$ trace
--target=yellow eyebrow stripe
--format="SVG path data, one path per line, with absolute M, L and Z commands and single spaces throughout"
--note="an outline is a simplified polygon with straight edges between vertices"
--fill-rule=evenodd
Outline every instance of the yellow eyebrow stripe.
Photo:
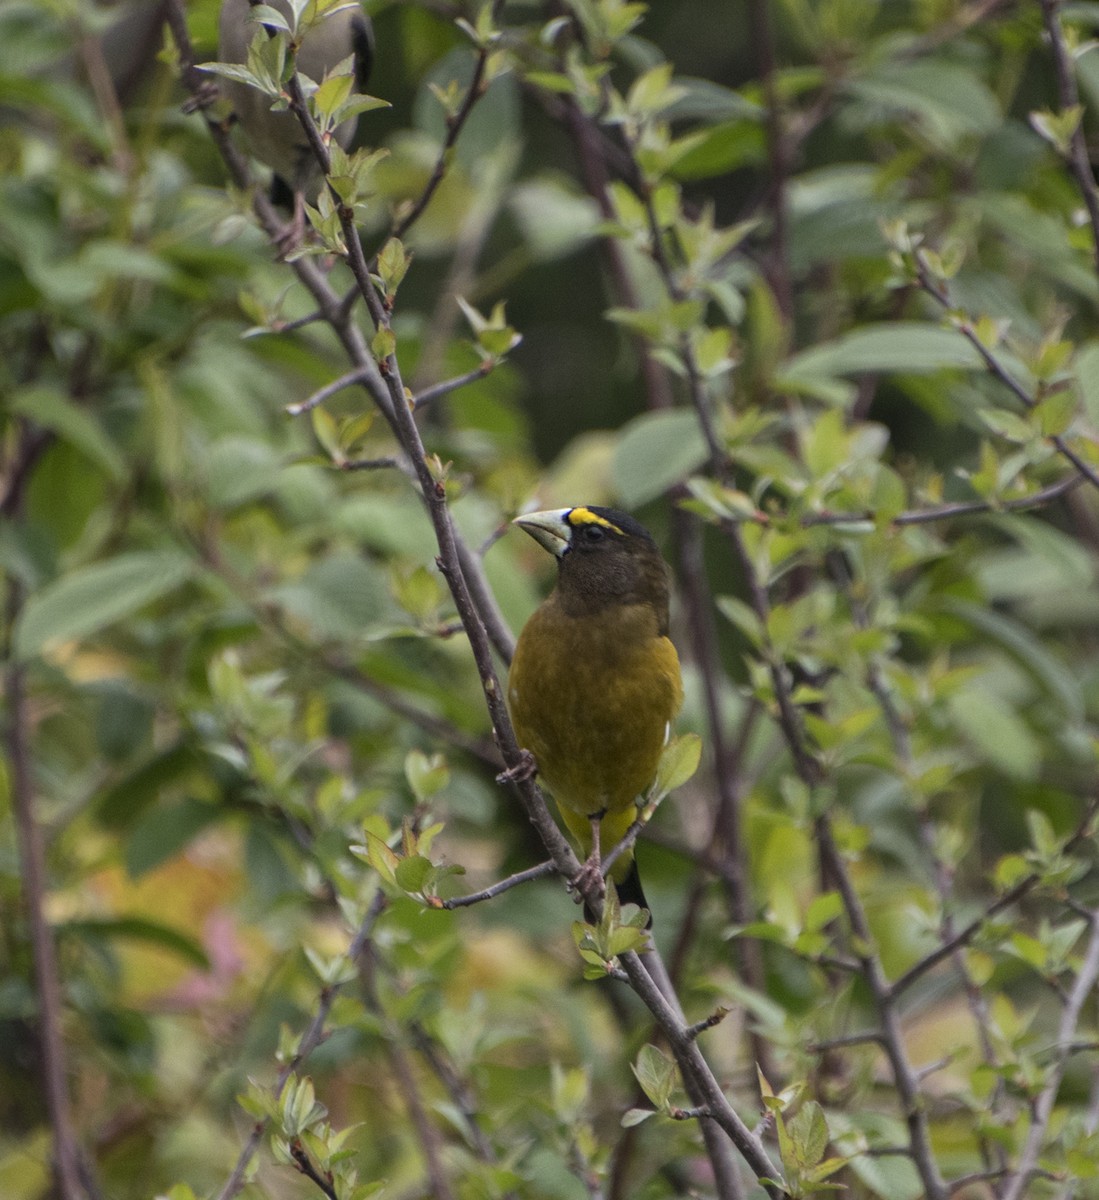
M 608 520 L 583 507 L 578 507 L 571 509 L 566 518 L 569 525 L 575 526 L 592 525 L 599 525 L 609 529 L 620 535 L 624 536 L 623 530 Z

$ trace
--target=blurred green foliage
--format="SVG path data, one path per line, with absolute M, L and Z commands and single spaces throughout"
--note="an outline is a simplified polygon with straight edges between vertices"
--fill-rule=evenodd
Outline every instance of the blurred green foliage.
M 1039 6 L 837 0 L 727 5 L 576 0 L 566 6 L 505 3 L 480 98 L 423 216 L 382 261 L 401 371 L 414 394 L 494 360 L 484 375 L 418 410 L 463 539 L 478 552 L 505 620 L 517 629 L 549 584 L 545 556 L 502 529 L 524 504 L 613 501 L 636 509 L 657 534 L 682 585 L 674 619 L 689 693 L 681 723 L 709 745 L 702 770 L 662 807 L 639 853 L 659 943 L 674 963 L 688 1020 L 733 1009 L 700 1043 L 749 1125 L 769 1109 L 776 1151 L 800 1196 L 841 1181 L 851 1195 L 914 1200 L 925 1188 L 909 1156 L 865 1152 L 907 1144 L 905 1115 L 880 1044 L 833 1044 L 878 1025 L 835 880 L 820 868 L 815 819 L 830 816 L 889 980 L 897 980 L 1022 880 L 1027 894 L 897 997 L 905 1047 L 918 1071 L 937 1168 L 948 1179 L 1013 1167 L 1053 1064 L 1064 1066 L 1032 1193 L 1096 1196 L 1095 996 L 1084 1003 L 1065 1062 L 1059 1021 L 1081 978 L 1096 899 L 1092 841 L 1073 836 L 1095 791 L 1099 674 L 1096 488 L 1067 481 L 1099 463 L 1094 231 L 1064 154 L 1076 120 L 1061 113 Z M 9 0 L 0 10 L 0 524 L 7 674 L 25 667 L 35 811 L 48 843 L 48 914 L 59 945 L 71 1090 L 79 1135 L 106 1196 L 217 1194 L 259 1116 L 273 1125 L 248 1195 L 295 1196 L 317 1191 L 293 1169 L 298 1144 L 344 1197 L 440 1194 L 424 1173 L 429 1141 L 454 1197 L 710 1194 L 696 1123 L 667 1119 L 684 1098 L 638 1002 L 612 981 L 585 983 L 564 889 L 545 879 L 456 912 L 434 906 L 542 858 L 520 812 L 499 785 L 480 682 L 436 562 L 433 530 L 403 469 L 349 467 L 403 457 L 362 391 L 345 389 L 307 416 L 285 411 L 348 369 L 334 334 L 320 321 L 285 330 L 314 307 L 231 189 L 201 117 L 183 115 L 173 53 L 114 26 L 143 7 Z M 359 143 L 384 150 L 357 213 L 371 254 L 427 183 L 473 70 L 488 14 L 416 3 L 373 6 L 379 57 L 370 89 L 392 105 L 360 120 Z M 0 1194 L 46 1195 L 50 1155 L 10 771 L 0 802 Z M 1090 137 L 1099 87 L 1095 4 L 1063 10 Z M 799 778 L 777 715 L 776 673 L 786 679 L 822 778 Z M 278 1098 L 271 1085 L 324 999 L 328 1035 Z M 382 887 L 367 982 L 355 981 L 345 951 Z M 195 0 L 186 11 L 201 61 L 215 58 L 216 2 Z M 762 612 L 726 536 L 733 527 L 769 603 Z M 734 757 L 715 765 L 707 686 Z M 716 771 L 738 800 L 719 805 Z M 733 902 L 730 869 L 749 867 Z

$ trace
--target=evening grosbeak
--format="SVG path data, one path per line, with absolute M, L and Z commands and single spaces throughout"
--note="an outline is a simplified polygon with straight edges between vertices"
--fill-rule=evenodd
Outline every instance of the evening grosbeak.
M 508 679 L 508 703 L 519 745 L 533 753 L 540 780 L 553 795 L 564 822 L 587 858 L 586 868 L 593 871 L 638 818 L 638 803 L 652 782 L 683 696 L 679 660 L 669 636 L 669 570 L 649 532 L 628 514 L 604 507 L 582 506 L 523 515 L 514 521 L 557 559 L 558 577 L 554 590 L 529 619 L 519 636 Z M 615 860 L 610 873 L 621 901 L 647 908 L 631 850 Z
M 294 248 L 303 238 L 305 223 L 304 205 L 306 197 L 315 198 L 320 178 L 320 167 L 296 115 L 288 110 L 272 111 L 272 97 L 242 82 L 222 78 L 221 84 L 254 155 L 275 172 L 271 198 L 277 203 L 293 203 L 293 220 L 281 241 L 284 253 Z M 373 63 L 374 45 L 372 25 L 357 0 L 352 3 L 333 4 L 331 13 L 309 28 L 296 57 L 298 73 L 319 84 L 327 73 L 349 56 L 354 56 L 355 91 L 364 92 Z M 248 0 L 223 0 L 219 20 L 219 61 L 246 64 L 251 43 L 264 26 L 250 19 L 252 6 Z M 336 128 L 335 139 L 345 150 L 353 139 L 357 121 L 352 117 Z M 265 0 L 266 4 L 290 17 L 288 0 Z

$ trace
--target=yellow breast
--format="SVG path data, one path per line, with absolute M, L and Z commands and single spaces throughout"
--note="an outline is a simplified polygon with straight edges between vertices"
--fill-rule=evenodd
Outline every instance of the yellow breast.
M 678 657 L 670 639 L 659 634 L 649 606 L 618 606 L 580 618 L 570 617 L 551 603 L 542 606 L 527 623 L 519 639 L 509 678 L 509 705 L 520 744 L 531 750 L 537 760 L 540 777 L 562 807 L 585 817 L 605 811 L 616 812 L 633 804 L 652 782 L 671 723 L 683 699 Z

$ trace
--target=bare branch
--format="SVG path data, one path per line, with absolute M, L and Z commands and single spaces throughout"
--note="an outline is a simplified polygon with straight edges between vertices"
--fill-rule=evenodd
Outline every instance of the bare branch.
M 1099 979 L 1099 908 L 1091 912 L 1090 931 L 1086 951 L 1063 1010 L 1058 1030 L 1059 1052 L 1047 1072 L 1045 1081 L 1033 1105 L 1031 1123 L 1020 1159 L 1002 1194 L 1002 1200 L 1021 1200 L 1036 1169 L 1053 1112 L 1058 1091 L 1071 1054 L 1071 1048 L 1082 1009 Z
M 275 1099 L 280 1097 L 290 1078 L 324 1039 L 328 1016 L 341 986 L 337 985 L 322 988 L 313 1018 L 300 1039 L 295 1057 L 281 1067 L 272 1090 Z M 269 1125 L 269 1120 L 265 1118 L 254 1124 L 229 1177 L 218 1194 L 217 1200 L 232 1200 L 244 1185 L 246 1173 Z M 375 923 L 387 904 L 384 893 L 378 889 L 346 953 L 347 959 L 354 964 L 359 962 L 369 944 Z
M 350 387 L 367 382 L 372 373 L 367 368 L 359 368 L 341 376 L 310 395 L 307 399 L 286 405 L 284 411 L 291 416 L 297 416 L 308 412 L 340 392 Z
M 622 955 L 620 961 L 632 987 L 649 1009 L 672 1048 L 689 1090 L 698 1094 L 695 1102 L 708 1108 L 713 1121 L 723 1129 L 759 1178 L 781 1179 L 780 1173 L 771 1162 L 760 1140 L 741 1120 L 729 1103 L 713 1076 L 675 1005 L 666 998 L 665 991 L 657 981 L 667 978 L 658 956 L 653 950 L 642 957 L 632 952 Z M 765 1185 L 769 1195 L 778 1197 L 783 1191 L 771 1185 Z
M 452 151 L 474 107 L 485 92 L 484 76 L 492 46 L 486 45 L 479 49 L 472 77 L 461 107 L 447 122 L 447 133 L 430 177 L 419 197 L 408 212 L 394 226 L 390 235 L 401 240 L 422 215 L 445 175 Z M 492 21 L 497 19 L 503 0 L 492 0 Z
M 1014 376 L 995 353 L 979 336 L 972 320 L 967 318 L 954 321 L 954 326 L 981 358 L 989 374 L 999 382 L 1029 410 L 1033 410 L 1038 402 Z M 954 308 L 945 284 L 935 280 L 928 266 L 925 255 L 917 248 L 915 255 L 917 281 L 923 291 L 948 311 Z M 1076 452 L 1060 434 L 1048 435 L 1048 440 L 1076 469 L 1084 477 L 1094 486 L 1099 488 L 1099 473 Z
M 329 1200 L 339 1200 L 338 1195 L 331 1181 L 322 1177 L 312 1162 L 300 1141 L 296 1139 L 290 1143 L 290 1153 L 299 1172 L 316 1185 Z
M 495 364 L 487 360 L 475 369 L 462 375 L 427 388 L 415 396 L 412 402 L 412 408 L 418 409 L 452 392 L 488 376 Z
M 815 827 L 823 861 L 840 894 L 855 943 L 855 952 L 861 963 L 863 975 L 872 993 L 882 1026 L 882 1044 L 890 1062 L 898 1098 L 909 1132 L 911 1155 L 930 1200 L 945 1200 L 948 1194 L 933 1153 L 926 1113 L 919 1091 L 919 1081 L 907 1055 L 903 1033 L 892 995 L 879 958 L 873 949 L 873 936 L 860 898 L 833 837 L 830 818 L 825 815 L 817 819 Z
M 969 943 L 986 923 L 994 916 L 1015 904 L 1030 892 L 1041 880 L 1041 874 L 1032 872 L 986 907 L 982 914 L 957 931 L 950 939 L 942 943 L 893 982 L 890 989 L 893 997 L 898 997 L 927 972 L 950 956 L 960 947 Z M 1064 844 L 1063 852 L 1070 853 L 1091 834 L 1093 821 L 1099 809 L 1099 797 L 1092 797 L 1075 832 Z
M 752 41 L 759 59 L 758 66 L 765 107 L 765 124 L 770 175 L 765 206 L 771 220 L 769 278 L 779 310 L 788 320 L 793 314 L 793 290 L 790 275 L 786 188 L 788 172 L 788 147 L 776 80 L 777 69 L 770 6 L 767 0 L 749 0 L 749 12 Z
M 25 667 L 9 662 L 4 673 L 4 699 L 6 711 L 5 747 L 11 774 L 11 803 L 14 811 L 23 885 L 34 965 L 35 987 L 38 1000 L 37 1029 L 42 1058 L 45 1093 L 53 1136 L 53 1151 L 57 1185 L 61 1200 L 78 1200 L 86 1194 L 81 1178 L 80 1152 L 74 1127 L 67 1081 L 66 1053 L 62 1031 L 62 993 L 53 935 L 45 910 L 46 884 L 45 853 L 40 825 L 35 814 L 31 773 Z M 13 582 L 10 595 L 17 596 L 21 590 Z M 9 625 L 13 614 L 9 603 Z
M 1058 90 L 1058 97 L 1062 111 L 1076 108 L 1080 102 L 1073 66 L 1059 15 L 1062 5 L 1061 0 L 1041 0 L 1044 25 L 1051 48 Z M 1087 209 L 1092 235 L 1092 249 L 1097 272 L 1099 270 L 1099 193 L 1092 167 L 1081 114 L 1069 142 L 1068 162 Z
M 439 906 L 445 909 L 454 909 L 470 906 L 493 898 L 517 886 L 539 879 L 547 877 L 557 872 L 557 866 L 548 860 L 536 866 L 510 876 L 478 892 L 441 901 Z
M 905 511 L 892 518 L 891 524 L 896 527 L 929 524 L 964 516 L 988 513 L 1023 511 L 1043 506 L 1073 491 L 1087 480 L 1086 476 L 1077 472 L 1031 494 L 1007 499 L 961 501 L 948 503 L 931 508 Z M 804 527 L 823 525 L 841 525 L 875 519 L 875 514 L 869 510 L 859 513 L 827 512 L 810 513 L 800 519 Z

